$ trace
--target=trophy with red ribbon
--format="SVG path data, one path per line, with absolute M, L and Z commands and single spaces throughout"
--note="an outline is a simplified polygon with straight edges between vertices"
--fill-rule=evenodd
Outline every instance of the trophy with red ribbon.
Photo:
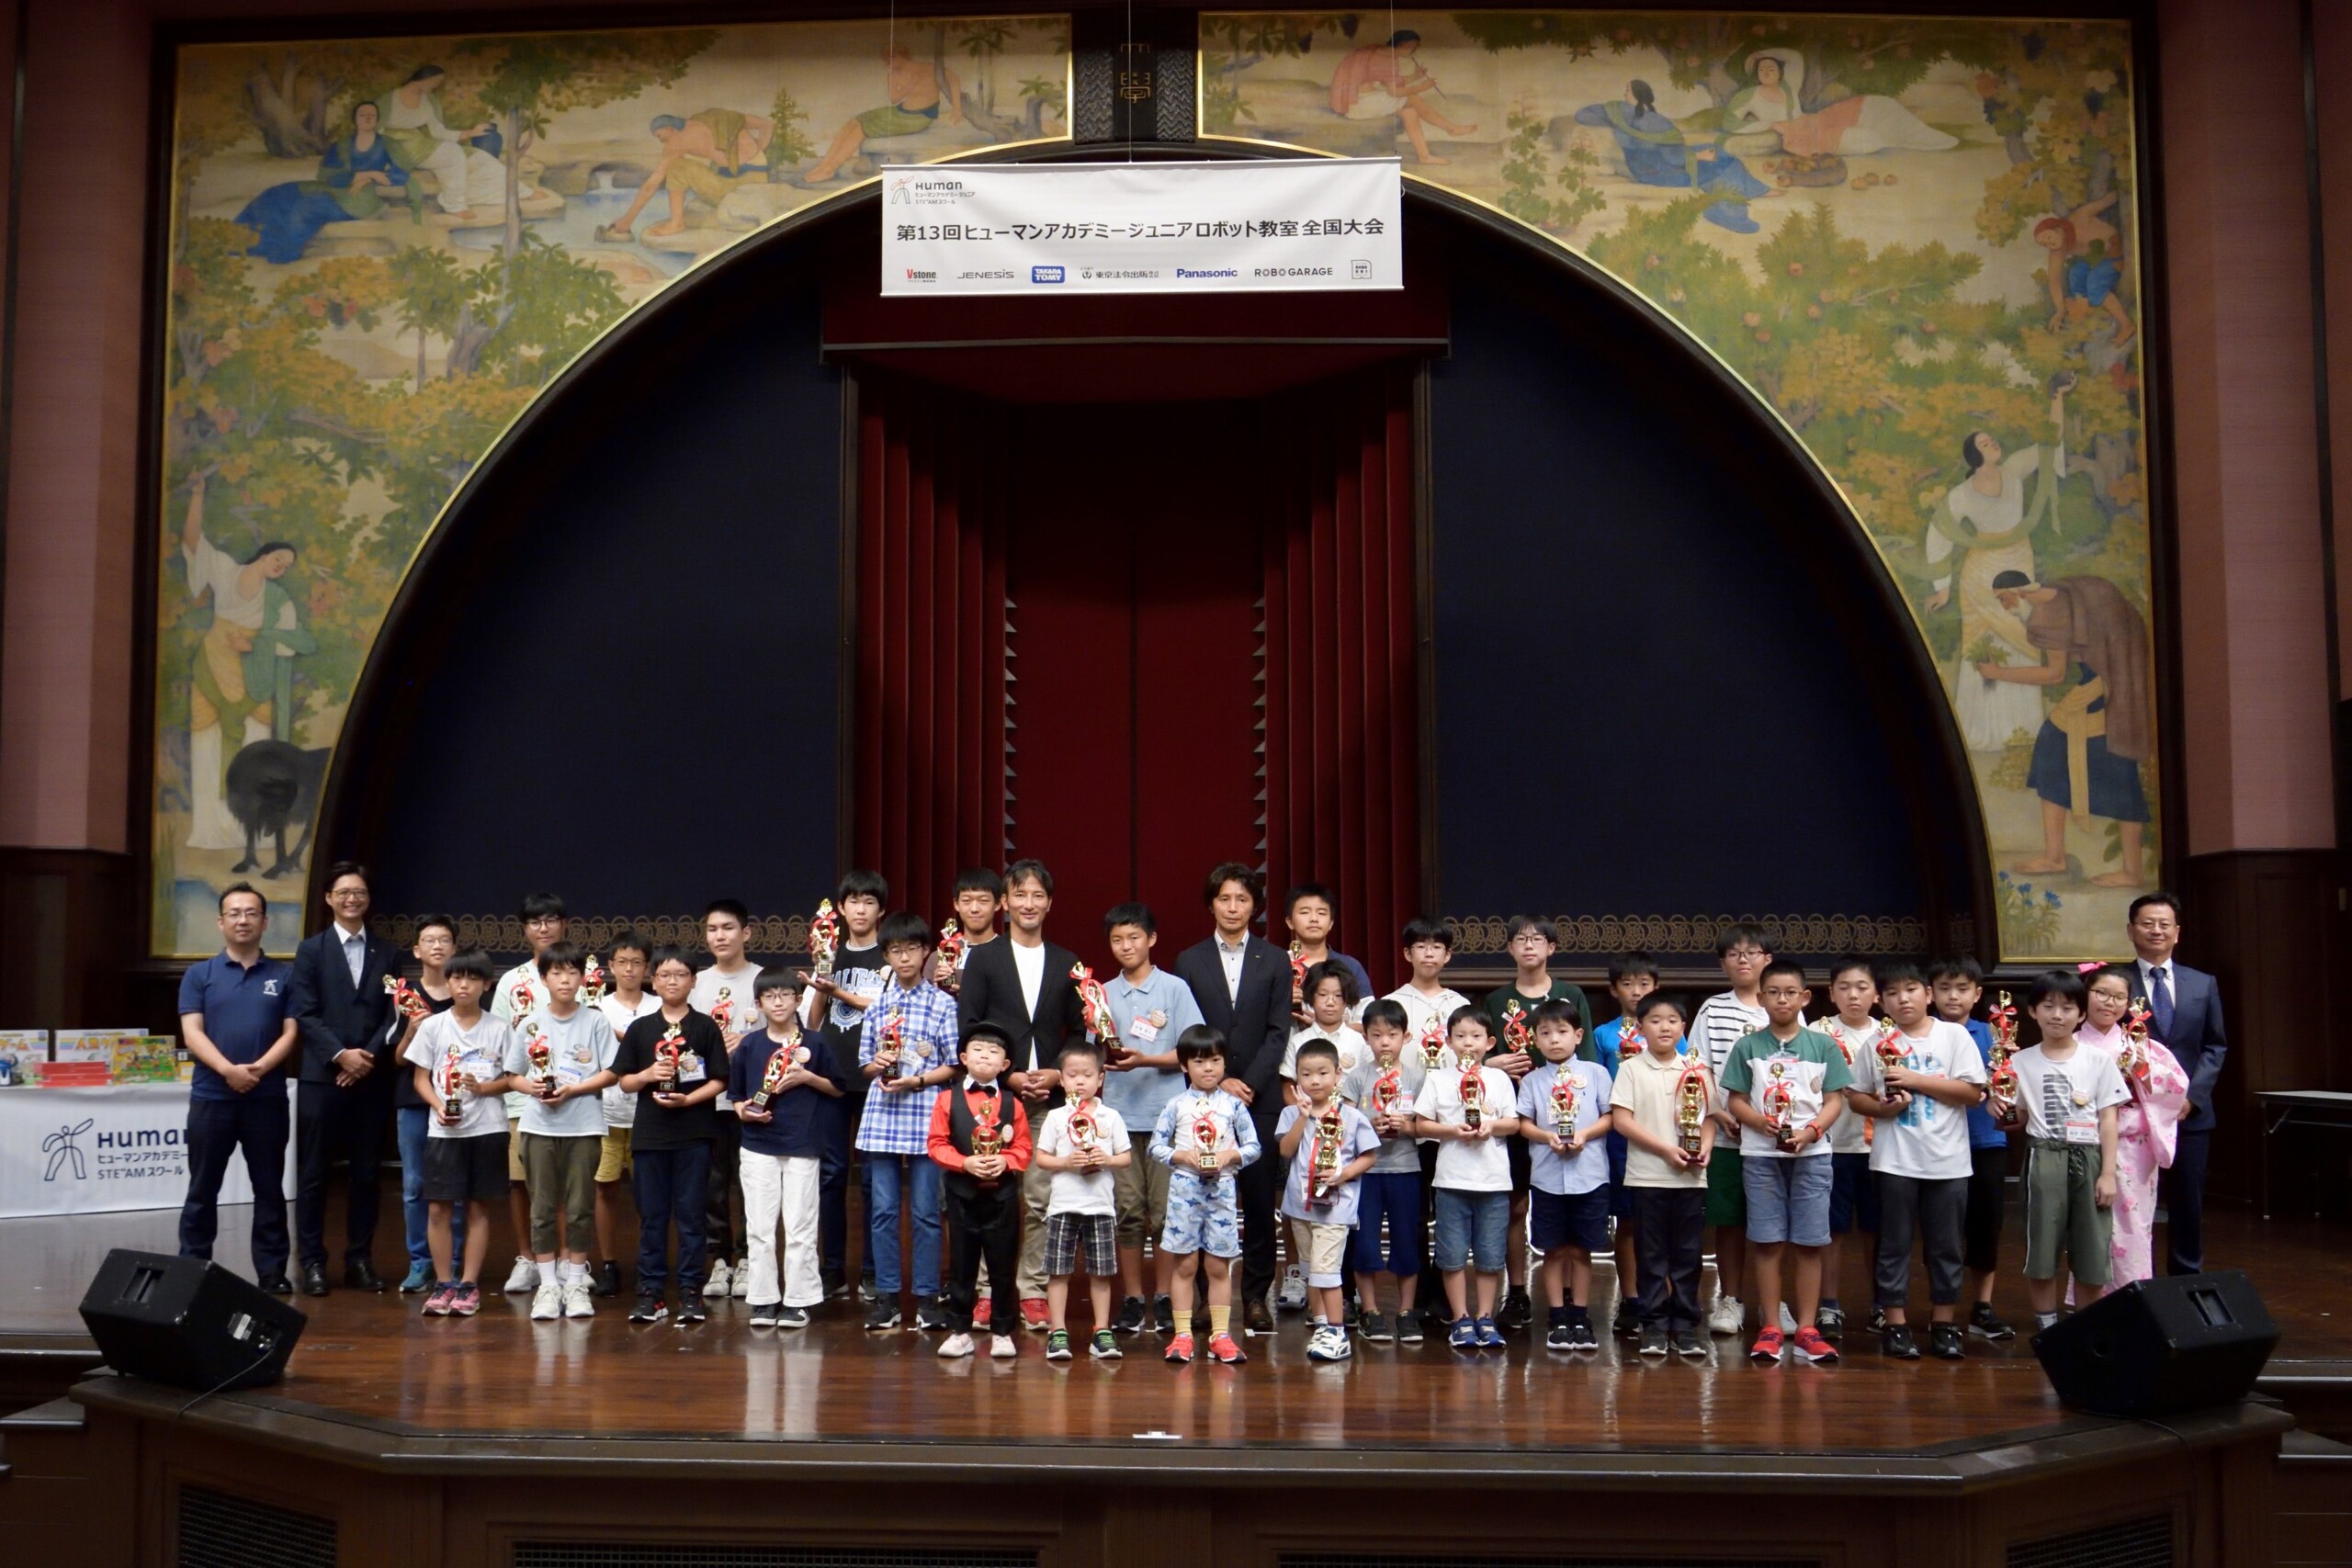
M 764 1068 L 760 1086 L 749 1101 L 753 1109 L 765 1111 L 774 1097 L 782 1091 L 783 1079 L 793 1067 L 805 1064 L 810 1058 L 807 1045 L 789 1047 L 779 1046 L 771 1055 Z
M 1523 1054 L 1532 1053 L 1532 1032 L 1527 1015 L 1517 998 L 1507 999 L 1501 1033 L 1506 1051 Z
M 518 981 L 509 994 L 509 1003 L 513 1021 L 526 1020 L 536 1009 L 537 1001 L 535 989 L 527 980 Z
M 1784 1151 L 1793 1152 L 1797 1125 L 1794 1087 L 1786 1076 L 1785 1064 L 1776 1060 L 1770 1064 L 1770 1079 L 1761 1095 L 1761 1108 L 1770 1122 L 1776 1145 Z
M 2125 1021 L 2125 1043 L 2119 1055 L 2119 1065 L 2135 1089 L 2143 1088 L 2153 1069 L 2149 1046 L 2151 1010 L 2143 999 L 2134 998 L 2129 1009 Z
M 1192 1118 L 1192 1136 L 1195 1152 L 1205 1156 L 1215 1155 L 1220 1144 L 1222 1129 L 1212 1100 L 1204 1097 L 1196 1100 Z M 1216 1171 L 1198 1171 L 1198 1175 L 1203 1181 L 1213 1184 L 1221 1179 Z
M 1464 1126 L 1474 1133 L 1484 1125 L 1486 1111 L 1483 1067 L 1472 1066 L 1463 1070 L 1459 1086 L 1459 1092 L 1462 1104 Z
M 1392 1064 L 1376 1076 L 1372 1086 L 1371 1098 L 1375 1114 L 1384 1117 L 1396 1115 L 1404 1099 L 1400 1066 Z
M 527 1074 L 535 1092 L 544 1099 L 552 1097 L 557 1088 L 551 1043 L 540 1031 L 535 1019 L 526 1022 L 524 1029 L 524 1045 L 528 1066 Z
M 1308 966 L 1303 942 L 1295 939 L 1287 949 L 1293 981 L 1292 1000 L 1295 1009 L 1303 1005 L 1305 998 L 1305 980 Z
M 383 982 L 384 992 L 391 998 L 396 1010 L 401 1016 L 411 1022 L 417 1022 L 429 1016 L 431 1010 L 428 1000 L 402 977 L 387 975 Z
M 886 1075 L 900 1077 L 913 1077 L 926 1070 L 920 1059 L 920 1054 L 906 1050 L 904 1037 L 905 1021 L 902 1010 L 894 1009 L 883 1023 L 881 1041 L 876 1057 L 883 1064 Z
M 440 1102 L 441 1112 L 445 1120 L 454 1120 L 461 1116 L 463 1106 L 463 1078 L 461 1071 L 462 1052 L 459 1044 L 453 1040 L 446 1051 L 435 1077 Z
M 950 919 L 941 930 L 936 949 L 936 955 L 941 966 L 951 973 L 956 968 L 967 945 L 967 941 L 959 920 Z
M 823 899 L 809 922 L 808 941 L 813 976 L 821 979 L 830 977 L 833 970 L 839 943 L 840 919 L 831 900 Z
M 1099 1121 L 1096 1112 L 1097 1100 L 1091 1097 L 1083 1100 L 1071 1102 L 1067 1129 L 1072 1148 L 1078 1153 L 1091 1153 L 1100 1147 L 1102 1142 Z
M 724 1035 L 734 1032 L 735 1005 L 730 987 L 721 986 L 718 989 L 709 1013 L 712 1021 Z
M 2017 1102 L 2019 1087 L 2018 1077 L 2011 1059 L 2016 1051 L 2017 1011 L 2009 993 L 2004 989 L 1987 1013 L 1993 1043 L 1988 1070 L 1988 1096 L 1995 1119 L 2005 1121 Z
M 1621 1022 L 1618 1041 L 1620 1062 L 1630 1061 L 1646 1049 L 1646 1042 L 1630 1019 Z
M 1550 1108 L 1555 1134 L 1564 1142 L 1573 1138 L 1578 1124 L 1582 1095 L 1580 1079 L 1566 1063 L 1556 1069 L 1549 1095 Z
M 1710 1092 L 1704 1066 L 1694 1057 L 1682 1070 L 1678 1078 L 1674 1097 L 1674 1115 L 1679 1147 L 1685 1156 L 1695 1158 L 1701 1152 L 1704 1126 L 1708 1114 Z
M 1109 1059 L 1125 1053 L 1104 988 L 1083 962 L 1073 963 L 1069 976 L 1075 985 L 1080 1002 L 1084 1031 L 1103 1051 Z
M 1435 1071 L 1442 1066 L 1445 1042 L 1445 1030 L 1442 1022 L 1433 1019 L 1419 1039 L 1425 1071 Z
M 1344 1140 L 1343 1102 L 1335 1092 L 1323 1111 L 1309 1111 L 1314 1122 L 1313 1139 L 1306 1197 L 1309 1204 L 1325 1205 L 1334 1201 L 1332 1191 L 1342 1162 L 1340 1157 Z
M 579 998 L 583 1005 L 594 1006 L 606 995 L 609 989 L 608 972 L 596 954 L 592 953 L 588 955 L 582 973 L 582 982 Z
M 668 1064 L 670 1075 L 666 1083 L 657 1084 L 655 1093 L 676 1094 L 682 1092 L 679 1077 L 684 1042 L 681 1025 L 673 1023 L 656 1042 L 654 1049 L 657 1062 Z
M 1003 1136 L 1001 1108 L 993 1105 L 984 1116 L 976 1117 L 971 1134 L 971 1158 L 994 1158 L 1001 1155 L 1003 1147 Z

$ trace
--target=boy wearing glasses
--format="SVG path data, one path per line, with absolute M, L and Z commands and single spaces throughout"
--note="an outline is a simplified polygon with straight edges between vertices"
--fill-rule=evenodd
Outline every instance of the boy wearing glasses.
M 539 958 L 551 947 L 568 939 L 568 919 L 564 901 L 554 893 L 527 894 L 521 905 L 521 920 L 531 955 L 499 977 L 492 993 L 491 1015 L 515 1029 L 548 998 L 548 991 L 539 970 Z M 526 1097 L 510 1091 L 503 1098 L 508 1125 L 509 1191 L 510 1213 L 517 1238 L 529 1238 L 531 1208 L 526 1176 L 521 1155 L 521 1121 Z M 503 1289 L 505 1294 L 535 1293 L 539 1284 L 539 1269 L 527 1251 L 519 1254 Z
M 1691 1021 L 1688 1038 L 1705 1064 L 1712 1082 L 1720 1086 L 1724 1070 L 1738 1041 L 1769 1026 L 1770 1017 L 1759 998 L 1759 976 L 1774 956 L 1768 935 L 1758 925 L 1739 923 L 1725 927 L 1715 944 L 1719 964 L 1732 988 L 1702 1002 Z M 1738 1124 L 1727 1111 L 1719 1088 L 1715 1098 L 1716 1143 L 1707 1167 L 1706 1224 L 1713 1227 L 1718 1275 L 1717 1298 L 1708 1318 L 1708 1328 L 1716 1336 L 1738 1336 L 1743 1330 L 1745 1312 L 1739 1294 L 1746 1278 L 1746 1205 Z

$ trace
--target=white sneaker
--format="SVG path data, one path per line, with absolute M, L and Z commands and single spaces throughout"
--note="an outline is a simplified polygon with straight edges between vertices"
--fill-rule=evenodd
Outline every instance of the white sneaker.
M 1317 1326 L 1310 1336 L 1306 1354 L 1311 1360 L 1325 1361 L 1337 1359 L 1348 1353 L 1344 1338 L 1340 1338 L 1335 1346 L 1335 1337 L 1328 1326 Z
M 956 1333 L 950 1336 L 940 1344 L 937 1353 L 942 1359 L 956 1359 L 972 1357 L 976 1348 L 973 1337 L 967 1333 Z
M 1784 1337 L 1792 1337 L 1797 1330 L 1798 1325 L 1792 1312 L 1784 1301 L 1779 1309 L 1780 1326 Z
M 561 1293 L 564 1315 L 571 1319 L 592 1319 L 595 1314 L 590 1282 L 583 1279 L 576 1279 L 563 1285 Z
M 1012 1337 L 1001 1334 L 992 1335 L 990 1355 L 992 1359 L 1013 1359 L 1018 1353 L 1016 1342 Z
M 555 1321 L 561 1315 L 562 1303 L 562 1290 L 550 1272 L 542 1276 L 535 1290 L 530 1311 L 530 1317 L 536 1321 Z
M 732 1276 L 729 1263 L 722 1258 L 715 1263 L 701 1292 L 705 1300 L 725 1298 L 730 1294 Z
M 1307 1300 L 1307 1291 L 1302 1269 L 1298 1264 L 1293 1263 L 1286 1268 L 1277 1293 L 1276 1303 L 1279 1310 L 1286 1312 L 1296 1312 L 1304 1309 Z
M 503 1288 L 503 1293 L 517 1294 L 534 1292 L 540 1282 L 539 1269 L 531 1257 L 519 1255 Z
M 734 1265 L 729 1294 L 735 1298 L 747 1298 L 750 1278 L 748 1260 L 739 1258 Z
M 1745 1315 L 1743 1305 L 1737 1298 L 1726 1295 L 1719 1295 L 1709 1317 L 1709 1328 L 1714 1336 L 1736 1337 L 1742 1334 Z

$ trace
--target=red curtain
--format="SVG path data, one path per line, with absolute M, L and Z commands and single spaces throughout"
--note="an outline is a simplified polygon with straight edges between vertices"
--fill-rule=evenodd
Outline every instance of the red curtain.
M 1286 479 L 1268 529 L 1262 647 L 1264 860 L 1272 898 L 1297 882 L 1324 882 L 1339 896 L 1337 945 L 1358 955 L 1382 987 L 1397 982 L 1401 925 L 1422 911 L 1419 649 L 1415 370 L 1400 367 L 1338 382 L 1290 399 L 1266 426 L 1295 457 L 1266 468 Z M 1287 942 L 1277 906 L 1271 926 L 1277 941 Z

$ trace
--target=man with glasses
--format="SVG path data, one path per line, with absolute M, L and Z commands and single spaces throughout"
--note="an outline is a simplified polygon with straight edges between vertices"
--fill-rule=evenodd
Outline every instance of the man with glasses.
M 249 885 L 239 881 L 221 892 L 218 920 L 224 941 L 223 953 L 191 966 L 182 977 L 178 1005 L 183 1039 L 194 1061 L 186 1145 L 190 1182 L 180 1222 L 180 1256 L 210 1259 L 218 1224 L 218 1197 L 231 1157 L 242 1151 L 254 1190 L 251 1254 L 259 1288 L 281 1296 L 291 1292 L 284 1273 L 288 1251 L 283 1172 L 288 1127 L 284 1068 L 298 1048 L 299 1030 L 287 1007 L 288 965 L 262 954 L 261 942 L 266 921 L 266 899 Z
M 2172 955 L 2181 935 L 2180 903 L 2174 894 L 2159 890 L 2135 898 L 2128 908 L 2128 931 L 2135 953 L 2136 990 L 2150 1009 L 2152 1033 L 2169 1048 L 2191 1080 L 2188 1100 L 2178 1124 L 2175 1158 L 2160 1178 L 2160 1199 L 2167 1219 L 2167 1273 L 2191 1274 L 2203 1271 L 2202 1206 L 2218 1085 L 2227 1051 L 2222 1010 L 2214 976 L 2177 964 Z
M 344 1280 L 348 1287 L 375 1292 L 385 1288 L 372 1266 L 371 1250 L 379 1209 L 381 1151 L 400 1066 L 391 1055 L 393 1004 L 383 985 L 399 962 L 395 949 L 365 927 L 371 897 L 365 868 L 346 860 L 328 868 L 325 901 L 331 922 L 299 944 L 288 984 L 287 1010 L 299 1026 L 300 1043 L 295 1120 L 298 1158 L 296 1237 L 300 1289 L 310 1297 L 328 1294 L 324 1224 L 326 1182 L 333 1164 L 347 1161 L 347 1201 Z

